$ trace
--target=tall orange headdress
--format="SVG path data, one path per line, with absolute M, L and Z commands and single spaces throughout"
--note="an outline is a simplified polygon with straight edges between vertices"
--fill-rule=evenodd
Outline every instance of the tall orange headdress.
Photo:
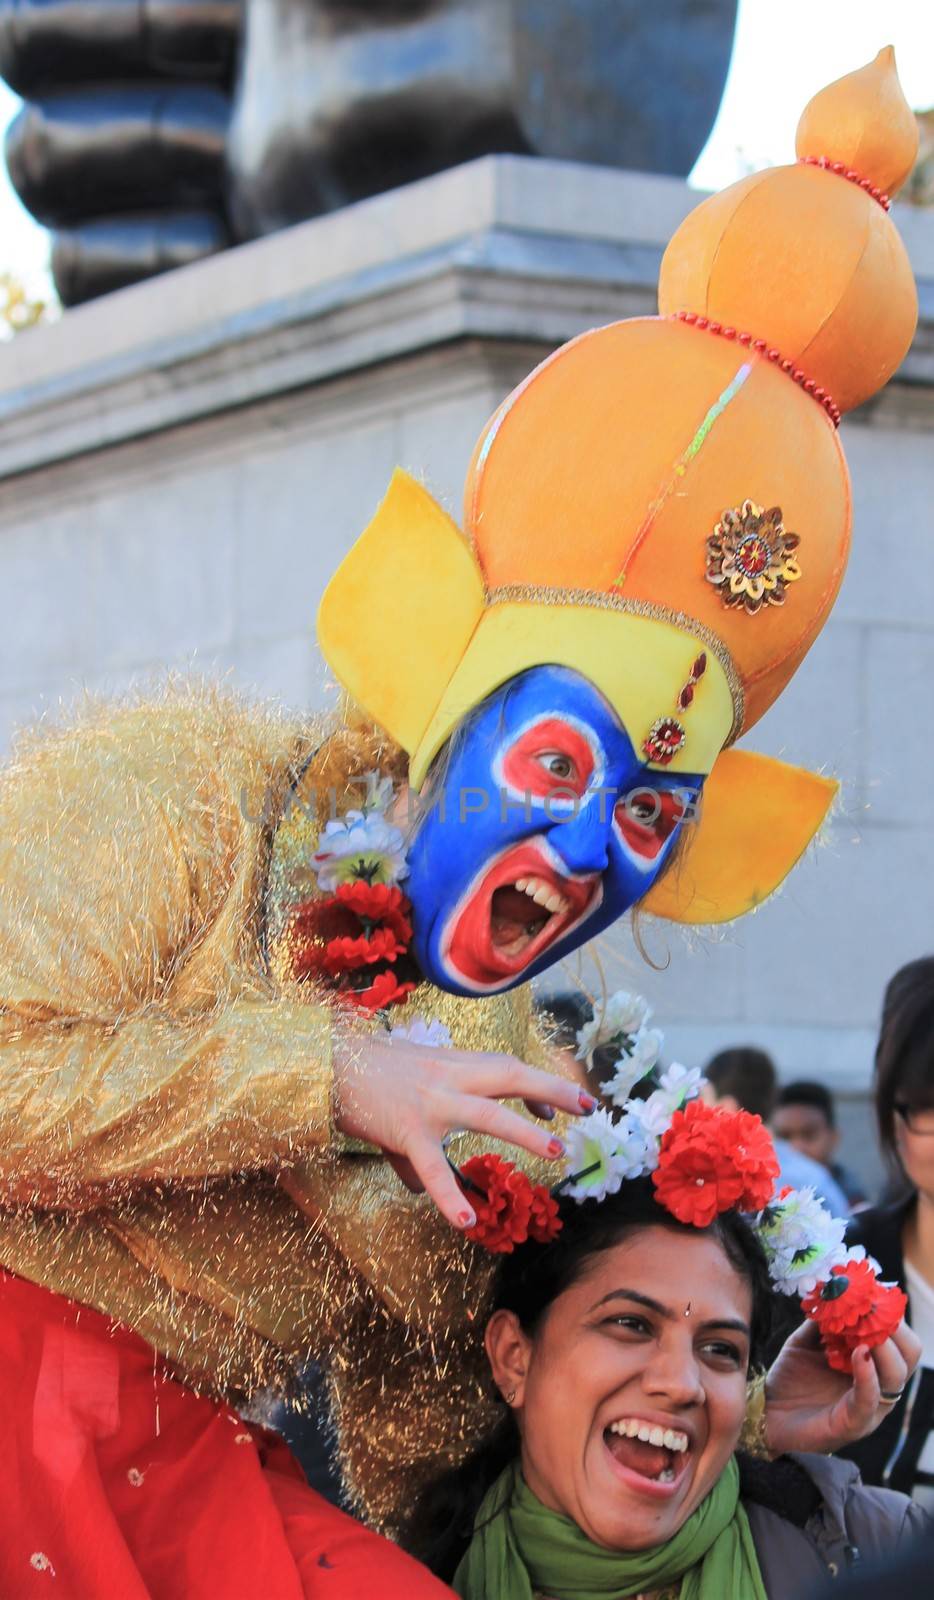
M 708 774 L 703 815 L 679 874 L 662 879 L 645 903 L 658 914 L 696 923 L 728 919 L 760 902 L 791 868 L 824 817 L 835 788 L 829 781 L 750 753 L 726 749 L 764 713 L 797 668 L 825 621 L 843 577 L 849 543 L 851 490 L 836 427 L 840 415 L 880 389 L 904 357 L 914 330 L 918 305 L 908 259 L 888 212 L 888 195 L 906 178 L 917 148 L 917 131 L 887 48 L 869 66 L 827 87 L 808 104 L 798 127 L 796 164 L 753 175 L 699 205 L 676 232 L 661 263 L 658 318 L 632 319 L 586 333 L 547 358 L 502 404 L 478 441 L 465 485 L 465 538 L 421 486 L 398 471 L 376 516 L 337 571 L 322 601 L 318 626 L 324 656 L 354 697 L 410 752 L 412 782 L 420 786 L 430 762 L 462 716 L 509 677 L 531 666 L 554 662 L 576 668 L 608 696 L 649 767 Z

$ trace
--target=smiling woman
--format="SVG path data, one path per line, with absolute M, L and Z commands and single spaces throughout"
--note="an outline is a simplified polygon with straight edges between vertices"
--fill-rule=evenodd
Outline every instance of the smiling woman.
M 635 1179 L 601 1202 L 560 1201 L 561 1231 L 552 1243 L 526 1243 L 500 1259 L 485 1337 L 490 1373 L 509 1413 L 481 1452 L 431 1486 L 410 1523 L 409 1542 L 465 1600 L 574 1600 L 679 1593 L 683 1600 L 790 1600 L 857 1551 L 890 1549 L 909 1529 L 914 1515 L 903 1496 L 864 1492 L 850 1467 L 816 1456 L 784 1457 L 770 1465 L 737 1453 L 747 1409 L 747 1385 L 768 1333 L 771 1305 L 767 1261 L 754 1232 L 736 1211 L 722 1212 L 706 1229 L 680 1223 L 661 1207 L 650 1182 Z

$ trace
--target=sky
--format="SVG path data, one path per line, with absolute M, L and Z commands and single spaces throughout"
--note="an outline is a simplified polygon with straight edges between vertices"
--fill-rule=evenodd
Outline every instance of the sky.
M 689 179 L 697 188 L 719 189 L 750 170 L 793 159 L 795 125 L 803 105 L 819 87 L 870 60 L 884 44 L 894 44 L 902 84 L 910 104 L 918 110 L 934 107 L 934 6 L 930 0 L 740 0 L 737 30 L 724 97 L 712 133 Z M 31 294 L 45 296 L 52 292 L 48 272 L 48 234 L 30 219 L 13 192 L 0 161 L 0 270 L 10 270 L 23 280 Z M 17 97 L 0 82 L 0 128 L 5 129 L 19 107 Z

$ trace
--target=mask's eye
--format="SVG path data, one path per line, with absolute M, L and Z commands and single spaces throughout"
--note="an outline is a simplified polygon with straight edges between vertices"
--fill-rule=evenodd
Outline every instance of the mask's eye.
M 629 816 L 635 821 L 651 827 L 660 812 L 659 796 L 650 795 L 645 791 L 638 791 L 635 795 L 626 797 L 622 803 Z
M 655 860 L 683 817 L 686 809 L 683 795 L 666 791 L 659 791 L 647 786 L 632 790 L 620 800 L 615 809 L 615 823 L 620 838 L 629 851 L 648 863 Z
M 516 793 L 546 800 L 553 796 L 565 798 L 584 795 L 595 768 L 595 752 L 590 741 L 579 727 L 557 716 L 548 716 L 519 733 L 498 759 L 497 774 L 504 786 Z
M 569 756 L 555 752 L 550 752 L 538 757 L 548 773 L 559 780 L 566 781 L 573 778 L 576 772 L 575 763 Z

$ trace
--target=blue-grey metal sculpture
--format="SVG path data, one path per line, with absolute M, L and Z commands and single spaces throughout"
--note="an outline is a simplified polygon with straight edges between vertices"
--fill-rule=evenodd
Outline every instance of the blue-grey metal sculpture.
M 731 49 L 738 0 L 413 0 L 0 0 L 0 73 L 27 102 L 7 133 L 7 158 L 12 181 L 33 216 L 54 230 L 53 272 L 66 305 L 488 152 L 510 151 L 684 175 L 704 143 L 719 105 Z

